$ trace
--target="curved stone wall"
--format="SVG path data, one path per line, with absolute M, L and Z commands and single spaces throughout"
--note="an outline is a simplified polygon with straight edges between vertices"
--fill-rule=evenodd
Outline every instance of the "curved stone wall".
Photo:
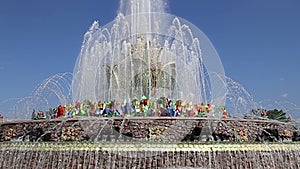
M 251 120 L 241 119 L 222 119 L 200 118 L 190 118 L 160 117 L 161 118 L 145 117 L 117 118 L 88 118 L 73 118 L 65 119 L 24 121 L 10 122 L 4 122 L 0 123 L 0 142 L 7 141 L 29 141 L 33 142 L 50 141 L 99 141 L 103 142 L 118 141 L 158 141 L 179 142 L 183 141 L 192 142 L 222 141 L 227 142 L 259 142 L 270 141 L 274 142 L 283 141 L 295 141 L 299 139 L 298 129 L 291 123 L 284 123 L 276 121 Z

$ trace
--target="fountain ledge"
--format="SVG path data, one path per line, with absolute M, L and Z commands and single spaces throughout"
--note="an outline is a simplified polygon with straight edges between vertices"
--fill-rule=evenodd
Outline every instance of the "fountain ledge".
M 119 142 L 133 141 L 142 142 L 154 141 L 175 142 L 208 142 L 212 141 L 219 142 L 263 142 L 268 141 L 272 142 L 289 141 L 300 141 L 299 138 L 298 130 L 294 124 L 268 120 L 236 119 L 202 118 L 194 117 L 190 118 L 180 117 L 115 117 L 111 118 L 89 117 L 79 117 L 75 118 L 61 118 L 50 120 L 31 120 L 9 121 L 4 121 L 0 123 L 0 142 L 9 141 L 51 142 L 52 141 L 59 142 L 72 141 Z

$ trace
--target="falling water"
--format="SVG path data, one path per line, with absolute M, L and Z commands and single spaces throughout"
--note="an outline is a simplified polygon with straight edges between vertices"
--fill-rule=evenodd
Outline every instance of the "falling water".
M 5 111 L 5 119 L 11 119 L 15 120 L 20 119 L 30 119 L 33 108 L 36 111 L 46 111 L 59 105 L 62 104 L 62 105 L 72 103 L 70 88 L 72 79 L 72 73 L 64 72 L 66 73 L 58 73 L 49 77 L 39 84 L 37 86 L 33 91 L 31 95 L 22 98 L 18 98 L 5 100 L 0 102 L 0 113 Z
M 88 143 L 64 143 L 66 144 L 51 143 L 30 144 L 22 143 L 12 144 L 5 144 L 1 147 L 0 160 L 1 168 L 217 168 L 215 169 L 228 168 L 235 169 L 242 168 L 247 169 L 258 168 L 262 169 L 267 168 L 276 168 L 280 169 L 289 168 L 299 168 L 299 151 L 298 144 L 292 145 L 285 145 L 282 147 L 280 145 L 272 145 L 269 148 L 265 145 L 258 145 L 248 144 L 251 147 L 247 147 L 247 144 L 241 146 L 234 144 L 232 146 L 214 145 L 209 149 L 205 149 L 205 145 L 198 147 L 194 147 L 195 151 L 190 151 L 185 148 L 174 145 L 162 147 L 162 149 L 157 149 L 155 145 L 152 146 L 153 151 L 147 151 L 147 157 L 139 156 L 146 153 L 141 148 L 134 151 L 127 151 L 126 155 L 120 152 L 125 151 L 116 147 L 107 147 L 107 145 Z M 190 147 L 194 144 L 188 144 L 185 146 Z M 176 150 L 171 150 L 176 147 Z
M 164 12 L 164 8 L 156 4 L 165 4 L 165 2 L 160 0 L 152 1 L 143 1 L 134 0 L 130 1 L 121 1 L 120 12 L 114 21 L 100 28 L 98 21 L 94 22 L 87 33 L 85 34 L 83 44 L 73 72 L 72 91 L 74 101 L 88 99 L 97 100 L 110 100 L 115 99 L 118 101 L 128 100 L 145 96 L 151 99 L 155 99 L 162 96 L 174 99 L 180 99 L 197 103 L 205 102 L 206 103 L 210 102 L 220 105 L 224 104 L 226 89 L 225 83 L 219 83 L 219 78 L 214 77 L 217 74 L 223 76 L 224 70 L 217 53 L 207 37 L 200 30 L 190 23 L 181 18 L 173 16 Z

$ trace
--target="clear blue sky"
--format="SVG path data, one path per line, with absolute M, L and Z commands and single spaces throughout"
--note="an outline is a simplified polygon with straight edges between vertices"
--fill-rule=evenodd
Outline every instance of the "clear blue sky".
M 300 80 L 300 0 L 253 0 L 249 1 L 233 0 L 220 1 L 214 0 L 169 0 L 168 12 L 183 18 L 194 24 L 206 34 L 215 46 L 223 63 L 226 75 L 243 85 L 253 96 L 256 101 L 267 99 L 283 101 L 284 100 L 300 105 L 300 92 L 299 88 Z M 0 88 L 0 101 L 11 98 L 28 96 L 41 82 L 51 75 L 63 72 L 72 72 L 75 62 L 80 50 L 83 36 L 94 20 L 98 20 L 102 26 L 113 20 L 117 13 L 119 4 L 119 0 L 53 0 L 49 1 L 41 0 L 0 0 L 0 75 L 1 79 Z

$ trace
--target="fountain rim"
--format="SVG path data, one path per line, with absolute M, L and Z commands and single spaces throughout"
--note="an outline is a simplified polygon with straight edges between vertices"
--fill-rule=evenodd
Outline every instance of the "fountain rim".
M 253 143 L 249 142 L 237 143 L 201 143 L 189 142 L 185 143 L 155 142 L 117 142 L 117 144 L 114 142 L 64 142 L 33 142 L 35 143 L 27 142 L 2 142 L 0 145 L 0 149 L 3 151 L 55 151 L 59 152 L 68 151 L 99 151 L 116 152 L 114 153 L 123 152 L 143 152 L 147 151 L 152 152 L 212 152 L 244 151 L 257 151 L 261 152 L 280 151 L 300 151 L 300 142 L 282 143 Z
M 60 122 L 89 121 L 104 120 L 104 121 L 125 120 L 137 120 L 141 121 L 154 120 L 202 120 L 218 122 L 221 121 L 231 121 L 250 122 L 248 121 L 259 123 L 270 123 L 275 124 L 273 123 L 280 124 L 289 124 L 289 123 L 277 121 L 278 120 L 264 120 L 254 119 L 234 118 L 224 118 L 204 117 L 170 117 L 166 116 L 152 117 L 148 116 L 146 117 L 140 116 L 142 117 L 137 116 L 133 117 L 105 117 L 87 116 L 89 117 L 81 116 L 83 117 L 77 116 L 79 117 L 70 118 L 66 117 L 53 119 L 30 120 L 4 120 L 0 122 L 0 126 L 4 125 L 13 124 L 23 123 L 50 122 Z

